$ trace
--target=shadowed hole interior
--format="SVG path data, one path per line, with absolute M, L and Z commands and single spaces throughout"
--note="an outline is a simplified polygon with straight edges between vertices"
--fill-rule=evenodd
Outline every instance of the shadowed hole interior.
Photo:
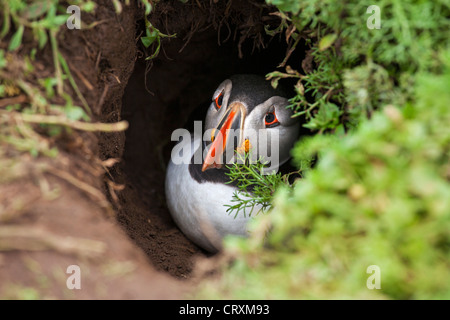
M 179 23 L 172 29 L 160 31 L 169 34 L 177 33 L 177 37 L 163 40 L 161 50 L 157 58 L 150 63 L 141 58 L 136 61 L 134 70 L 123 95 L 122 118 L 128 121 L 130 126 L 126 133 L 126 139 L 121 170 L 117 174 L 117 178 L 127 186 L 119 195 L 118 220 L 128 234 L 147 255 L 154 266 L 179 278 L 187 278 L 192 270 L 194 255 L 208 255 L 189 241 L 173 223 L 166 205 L 164 190 L 165 170 L 174 142 L 170 141 L 172 130 L 183 127 L 191 129 L 194 120 L 204 120 L 206 109 L 218 84 L 235 73 L 253 73 L 263 75 L 275 70 L 286 54 L 288 48 L 284 37 L 276 36 L 272 38 L 264 34 L 264 48 L 255 49 L 253 39 L 246 39 L 239 49 L 239 38 L 233 40 L 232 34 L 241 30 L 242 26 L 234 25 L 230 22 L 227 26 L 223 23 L 221 34 L 212 26 L 189 35 L 189 27 Z M 298 56 L 288 61 L 302 61 Z M 239 59 L 239 50 L 242 50 L 243 57 Z M 138 32 L 138 36 L 142 31 L 144 21 L 141 21 L 142 28 Z M 223 30 L 229 28 L 229 33 Z

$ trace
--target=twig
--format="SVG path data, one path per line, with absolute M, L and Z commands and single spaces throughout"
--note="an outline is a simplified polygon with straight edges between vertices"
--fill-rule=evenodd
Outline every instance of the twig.
M 298 36 L 293 45 L 288 51 L 285 57 L 282 62 L 278 65 L 278 68 L 281 68 L 285 66 L 292 53 L 293 53 L 301 38 L 302 37 Z
M 63 116 L 48 115 L 32 114 L 28 114 L 20 113 L 16 112 L 14 116 L 26 122 L 31 123 L 40 123 L 60 125 L 69 127 L 80 130 L 87 131 L 94 131 L 112 132 L 123 131 L 128 128 L 128 122 L 124 120 L 119 122 L 113 123 L 102 123 L 98 122 L 94 123 L 77 121 L 71 120 Z
M 100 202 L 104 202 L 105 201 L 104 194 L 98 189 L 76 178 L 72 175 L 65 171 L 60 170 L 55 168 L 49 168 L 48 172 L 66 181 L 84 191 L 92 196 L 97 200 Z
M 104 103 L 106 95 L 109 89 L 109 85 L 107 84 L 105 84 L 105 86 L 98 102 L 96 106 L 95 105 L 95 110 L 94 110 L 96 114 L 100 114 L 101 112 L 102 107 Z
M 4 203 L 0 205 L 0 223 L 6 223 L 21 216 L 29 210 L 33 206 L 36 201 L 40 199 L 40 195 L 36 195 L 32 196 L 18 196 L 10 197 L 9 201 L 5 201 L 7 199 L 3 198 L 1 199 Z M 5 202 L 10 202 L 8 203 L 5 204 Z
M 74 68 L 70 62 L 67 62 L 69 66 L 75 73 L 80 79 L 86 87 L 90 91 L 94 89 L 93 85 L 90 83 L 78 69 Z
M 24 91 L 31 101 L 31 104 L 37 106 L 40 112 L 45 112 L 47 105 L 47 103 L 45 99 L 41 99 L 42 97 L 39 93 L 37 89 L 33 87 L 28 83 L 21 79 L 17 79 L 16 83 L 19 87 L 21 89 Z M 2 75 L 2 73 L 0 73 L 0 78 Z
M 92 112 L 87 102 L 82 94 L 79 89 L 71 73 L 67 63 L 66 61 L 60 52 L 58 52 L 58 59 L 65 72 L 67 76 L 69 81 L 78 97 L 82 103 L 84 107 L 86 112 L 90 115 L 92 115 Z
M 20 104 L 25 102 L 28 100 L 26 96 L 24 95 L 19 95 L 19 96 L 8 98 L 0 99 L 0 109 L 9 105 Z
M 55 74 L 57 81 L 57 92 L 59 96 L 61 96 L 63 92 L 63 82 L 61 68 L 59 61 L 57 44 L 56 35 L 57 31 L 55 30 L 51 30 L 50 33 L 50 39 L 53 57 L 54 66 L 55 68 Z
M 0 251 L 24 250 L 29 251 L 35 251 L 54 250 L 64 254 L 74 254 L 80 257 L 96 258 L 106 251 L 106 244 L 100 241 L 88 239 L 63 236 L 57 235 L 38 227 L 18 226 L 0 226 Z

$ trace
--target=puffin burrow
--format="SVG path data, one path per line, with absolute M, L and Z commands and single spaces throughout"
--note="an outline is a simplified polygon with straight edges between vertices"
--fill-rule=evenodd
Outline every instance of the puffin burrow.
M 190 139 L 184 139 L 177 145 L 178 150 L 192 150 L 182 154 L 176 163 L 171 159 L 168 165 L 165 184 L 165 189 L 168 208 L 175 223 L 190 240 L 207 251 L 216 252 L 222 248 L 222 240 L 227 235 L 248 236 L 248 221 L 254 218 L 254 213 L 252 216 L 240 214 L 236 215 L 225 212 L 230 204 L 237 187 L 232 184 L 225 184 L 231 180 L 226 174 L 228 170 L 220 159 L 229 158 L 234 162 L 235 156 L 226 153 L 231 149 L 236 152 L 249 152 L 253 145 L 259 145 L 260 141 L 250 140 L 246 133 L 264 131 L 268 142 L 267 148 L 270 153 L 278 151 L 280 161 L 270 168 L 276 170 L 290 158 L 290 151 L 299 134 L 298 120 L 292 118 L 292 111 L 287 108 L 289 102 L 284 92 L 274 88 L 260 75 L 234 75 L 220 84 L 212 96 L 212 100 L 207 112 L 204 127 L 205 132 L 211 132 L 208 147 L 203 140 L 204 134 L 191 134 Z M 228 132 L 233 129 L 238 131 L 237 144 Z M 256 148 L 256 153 L 252 156 L 259 158 L 261 148 Z M 257 212 L 262 208 L 257 206 L 253 210 Z M 201 163 L 196 163 L 195 159 L 202 159 Z

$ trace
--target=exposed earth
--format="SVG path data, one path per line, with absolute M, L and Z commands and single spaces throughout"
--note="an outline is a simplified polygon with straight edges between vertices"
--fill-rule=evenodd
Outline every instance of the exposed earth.
M 264 25 L 274 30 L 280 22 L 279 16 L 269 14 L 275 10 L 260 2 L 242 1 L 190 1 L 185 4 L 178 0 L 158 2 L 149 17 L 152 24 L 165 34 L 177 36 L 162 39 L 160 55 L 150 61 L 144 60 L 155 48 L 144 49 L 140 40 L 145 27 L 143 10 L 134 0 L 117 15 L 110 1 L 98 0 L 95 14 L 83 14 L 82 19 L 86 25 L 98 22 L 94 27 L 80 30 L 62 30 L 59 35 L 60 50 L 67 61 L 80 90 L 99 121 L 106 122 L 128 121 L 130 127 L 125 132 L 95 133 L 79 132 L 55 142 L 60 153 L 54 158 L 21 156 L 19 165 L 11 168 L 19 172 L 16 178 L 0 183 L 0 298 L 115 299 L 175 299 L 193 293 L 202 276 L 198 266 L 212 257 L 189 241 L 173 223 L 165 203 L 164 186 L 165 169 L 173 143 L 170 139 L 171 132 L 178 127 L 190 127 L 195 119 L 203 120 L 204 106 L 208 104 L 216 86 L 227 77 L 235 73 L 255 73 L 263 75 L 275 69 L 285 56 L 289 47 L 283 34 L 272 37 L 265 34 Z M 37 52 L 35 78 L 43 78 L 54 72 L 51 51 L 49 46 Z M 81 290 L 72 290 L 67 287 L 67 268 L 72 265 L 80 266 Z M 80 102 L 74 92 L 73 101 Z

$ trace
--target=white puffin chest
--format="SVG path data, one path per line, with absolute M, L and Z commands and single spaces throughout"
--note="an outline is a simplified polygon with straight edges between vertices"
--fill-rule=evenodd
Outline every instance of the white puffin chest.
M 220 250 L 222 246 L 222 240 L 224 236 L 229 235 L 248 236 L 247 223 L 250 217 L 239 214 L 235 217 L 234 213 L 228 214 L 226 205 L 231 203 L 236 188 L 227 184 L 204 181 L 205 182 L 199 182 L 192 177 L 189 171 L 189 164 L 193 154 L 201 145 L 201 137 L 192 137 L 190 141 L 181 141 L 180 144 L 191 144 L 190 151 L 182 155 L 182 164 L 176 164 L 170 161 L 167 169 L 165 189 L 168 207 L 175 222 L 185 235 L 192 241 L 206 250 L 213 252 Z M 258 212 L 260 208 L 255 206 L 254 213 Z M 185 150 L 190 148 L 182 148 Z

